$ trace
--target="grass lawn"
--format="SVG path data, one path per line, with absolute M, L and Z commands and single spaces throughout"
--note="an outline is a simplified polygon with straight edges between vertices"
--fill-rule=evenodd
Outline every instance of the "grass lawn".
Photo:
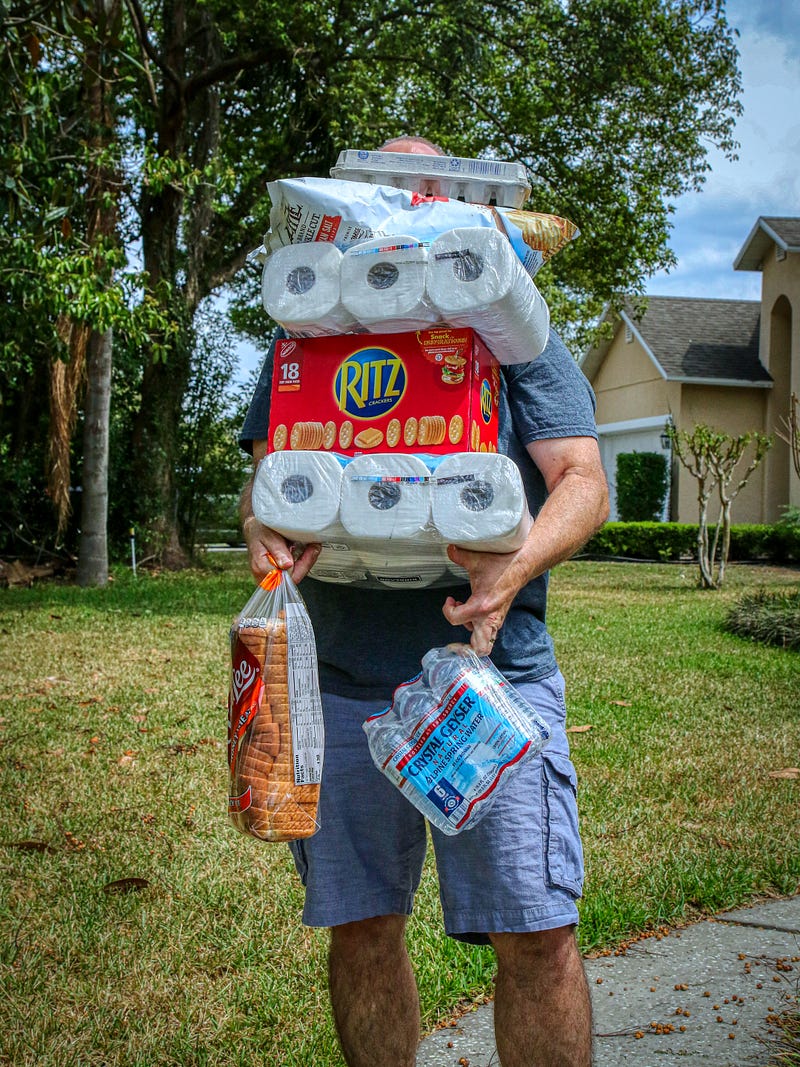
M 301 894 L 286 848 L 258 843 L 237 833 L 227 821 L 225 747 L 229 620 L 252 590 L 243 555 L 210 556 L 206 572 L 133 576 L 121 568 L 108 590 L 84 590 L 56 584 L 0 591 L 0 743 L 4 821 L 0 837 L 0 1065 L 159 1067 L 341 1064 L 332 1032 L 324 974 L 327 936 L 299 924 Z M 574 562 L 558 567 L 551 579 L 550 623 L 566 679 L 573 757 L 579 772 L 587 883 L 579 930 L 584 951 L 607 949 L 645 930 L 740 904 L 759 896 L 800 892 L 800 847 L 797 834 L 800 781 L 773 772 L 800 765 L 800 654 L 734 637 L 721 628 L 728 606 L 745 591 L 797 589 L 799 570 L 731 566 L 721 591 L 700 591 L 694 566 Z M 410 930 L 410 945 L 428 1028 L 460 1001 L 490 992 L 494 965 L 491 951 L 452 943 L 441 934 L 434 871 L 427 867 Z

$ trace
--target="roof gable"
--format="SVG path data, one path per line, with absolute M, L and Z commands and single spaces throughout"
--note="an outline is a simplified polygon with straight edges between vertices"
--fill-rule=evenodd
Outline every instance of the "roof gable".
M 772 380 L 759 358 L 760 303 L 752 301 L 682 298 L 652 296 L 646 298 L 644 310 L 640 310 L 627 300 L 616 324 L 619 330 L 620 320 L 630 324 L 640 339 L 647 353 L 667 380 L 730 383 L 745 385 L 767 384 Z M 581 361 L 582 368 L 590 379 L 595 375 L 607 353 L 610 342 L 605 342 L 587 351 Z
M 734 270 L 760 270 L 765 257 L 774 247 L 785 253 L 800 252 L 800 217 L 767 217 L 763 216 L 758 218 L 733 264 Z

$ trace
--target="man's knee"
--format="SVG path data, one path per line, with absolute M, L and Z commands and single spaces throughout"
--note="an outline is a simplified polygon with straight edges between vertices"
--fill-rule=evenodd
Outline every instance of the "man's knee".
M 375 917 L 335 926 L 330 929 L 330 953 L 340 959 L 362 959 L 366 955 L 387 955 L 402 949 L 405 943 L 405 931 L 407 919 L 406 915 L 388 915 Z
M 512 974 L 525 976 L 544 968 L 551 977 L 567 972 L 580 961 L 574 926 L 565 926 L 550 930 L 520 933 L 499 933 L 489 934 L 498 959 L 498 967 Z

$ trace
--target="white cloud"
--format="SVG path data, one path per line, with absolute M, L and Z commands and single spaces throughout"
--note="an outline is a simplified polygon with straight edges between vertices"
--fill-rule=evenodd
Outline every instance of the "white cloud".
M 760 296 L 760 273 L 733 271 L 732 263 L 760 215 L 800 215 L 800 123 L 796 120 L 800 115 L 800 5 L 772 0 L 732 0 L 728 5 L 728 21 L 740 31 L 739 46 L 743 87 L 742 102 L 745 111 L 738 121 L 735 135 L 740 144 L 737 160 L 728 160 L 716 149 L 709 154 L 711 169 L 701 192 L 687 194 L 676 201 L 671 244 L 679 263 L 670 275 L 660 272 L 647 283 L 647 292 L 674 295 L 726 296 L 754 300 Z

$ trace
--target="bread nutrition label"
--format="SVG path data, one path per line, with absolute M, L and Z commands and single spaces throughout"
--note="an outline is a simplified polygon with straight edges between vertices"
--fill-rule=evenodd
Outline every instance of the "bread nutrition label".
M 324 743 L 324 730 L 318 677 L 315 640 L 311 624 L 303 604 L 286 603 L 286 612 L 289 704 L 294 760 L 294 780 L 297 785 L 318 784 L 321 780 Z

